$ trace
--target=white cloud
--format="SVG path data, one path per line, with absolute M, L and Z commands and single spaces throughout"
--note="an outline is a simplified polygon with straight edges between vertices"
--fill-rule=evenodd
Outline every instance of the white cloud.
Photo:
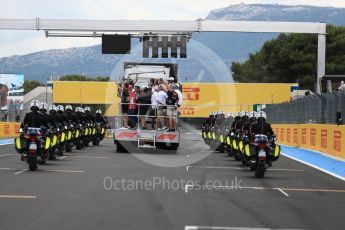
M 326 6 L 345 7 L 345 0 L 266 0 L 262 1 L 256 0 L 173 0 L 169 1 L 157 0 L 129 0 L 125 1 L 121 0 L 61 0 L 57 1 L 39 0 L 32 0 L 28 1 L 18 0 L 11 0 L 1 4 L 0 12 L 1 18 L 34 18 L 38 17 L 43 18 L 90 19 L 152 19 L 193 20 L 206 17 L 209 12 L 213 9 L 224 7 L 234 4 L 238 4 L 242 2 L 247 4 L 256 3 L 275 3 L 291 5 L 304 4 Z M 101 41 L 90 38 L 48 38 L 47 40 L 42 32 L 29 31 L 0 31 L 0 57 L 8 56 L 16 54 L 23 54 L 53 48 L 66 48 L 74 46 L 84 46 L 96 44 Z

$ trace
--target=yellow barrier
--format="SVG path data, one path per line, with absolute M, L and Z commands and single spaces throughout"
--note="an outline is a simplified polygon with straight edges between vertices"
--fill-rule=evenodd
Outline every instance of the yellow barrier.
M 0 138 L 9 138 L 18 136 L 19 133 L 20 123 L 12 122 L 0 122 Z
M 54 103 L 73 104 L 117 104 L 120 102 L 120 98 L 117 95 L 117 85 L 113 82 L 92 82 L 70 81 L 54 81 L 53 86 L 54 84 L 53 91 L 53 99 Z
M 271 126 L 277 136 L 277 141 L 279 143 L 291 146 L 315 150 L 329 154 L 339 157 L 345 158 L 345 143 L 342 139 L 342 136 L 345 136 L 345 126 L 330 125 L 318 124 L 298 124 L 294 125 L 286 124 L 276 124 Z
M 252 106 L 255 104 L 271 104 L 289 101 L 291 97 L 291 90 L 292 84 L 284 83 L 227 83 L 183 83 L 183 105 L 179 110 L 181 113 L 182 117 L 207 117 L 210 112 L 222 110 L 226 112 L 234 112 L 246 110 L 253 110 Z
M 228 112 L 234 112 L 246 110 L 253 110 L 252 105 L 257 104 L 271 104 L 289 101 L 291 96 L 291 87 L 295 84 L 283 83 L 266 83 L 268 84 L 254 83 L 245 84 L 239 83 L 183 83 L 183 105 L 179 110 L 183 117 L 207 117 L 210 112 L 221 110 Z M 109 105 L 105 114 L 107 116 L 116 116 L 119 112 L 119 105 L 120 99 L 117 95 L 117 85 L 113 82 L 84 82 L 62 81 L 54 81 L 53 96 L 54 103 L 73 104 L 105 104 Z

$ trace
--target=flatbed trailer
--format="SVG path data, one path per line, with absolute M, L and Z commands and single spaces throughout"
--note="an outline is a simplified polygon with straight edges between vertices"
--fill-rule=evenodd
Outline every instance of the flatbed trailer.
M 174 150 L 178 149 L 180 141 L 180 133 L 177 127 L 177 116 L 172 118 L 176 121 L 175 131 L 161 130 L 158 129 L 158 124 L 156 123 L 152 129 L 139 129 L 139 123 L 135 129 L 128 129 L 123 128 L 123 118 L 125 115 L 121 113 L 115 118 L 114 139 L 114 143 L 117 147 L 117 152 L 127 152 L 134 147 L 139 148 L 145 148 Z M 171 63 L 146 63 L 124 62 L 124 75 L 122 81 L 135 79 L 140 87 L 147 87 L 151 78 L 152 78 L 166 81 L 169 77 L 173 77 L 177 83 L 177 72 L 178 68 L 177 64 Z M 145 117 L 151 120 L 151 128 L 154 117 L 157 122 L 157 118 L 169 118 L 165 115 L 157 117 L 157 108 L 156 108 L 153 116 L 147 115 Z M 129 116 L 135 116 L 138 121 L 140 116 L 137 114 Z M 121 111 L 121 103 L 119 103 L 119 111 Z

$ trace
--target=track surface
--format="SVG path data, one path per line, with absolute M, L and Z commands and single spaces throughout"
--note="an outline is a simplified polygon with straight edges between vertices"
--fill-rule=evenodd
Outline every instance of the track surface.
M 273 170 L 268 171 L 264 179 L 254 179 L 254 174 L 224 154 L 214 153 L 188 167 L 161 167 L 152 165 L 142 161 L 132 154 L 116 153 L 112 141 L 103 141 L 101 146 L 73 152 L 58 160 L 39 167 L 40 171 L 34 172 L 25 171 L 27 165 L 20 161 L 12 145 L 0 147 L 0 230 L 15 229 L 126 229 L 198 229 L 185 226 L 211 226 L 203 229 L 209 229 L 213 226 L 229 227 L 218 229 L 255 228 L 303 229 L 344 229 L 345 182 L 305 165 L 283 157 L 273 165 Z M 182 130 L 182 145 L 177 155 L 162 153 L 152 153 L 169 162 L 178 157 L 188 159 L 197 158 L 209 152 L 208 146 L 204 144 L 199 135 L 189 130 Z M 118 190 L 109 188 L 112 181 L 124 179 L 128 186 L 131 181 L 153 181 L 164 180 L 166 184 L 147 187 L 129 191 L 130 187 Z M 174 181 L 189 180 L 201 186 L 183 186 L 182 183 L 169 184 Z M 208 183 L 207 187 L 202 186 Z

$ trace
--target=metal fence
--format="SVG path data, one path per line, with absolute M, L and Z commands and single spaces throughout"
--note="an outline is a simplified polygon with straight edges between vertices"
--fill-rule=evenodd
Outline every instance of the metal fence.
M 277 124 L 303 124 L 307 123 L 326 124 L 342 124 L 345 120 L 345 91 L 340 91 L 338 92 L 328 93 L 317 95 L 308 96 L 289 102 L 282 103 L 268 106 L 264 109 L 267 114 L 267 118 L 270 123 Z
M 7 104 L 7 108 L 5 110 L 1 110 L 0 108 L 0 122 L 18 122 L 22 120 L 23 118 L 23 102 L 18 103 L 16 102 L 12 102 L 12 101 Z

